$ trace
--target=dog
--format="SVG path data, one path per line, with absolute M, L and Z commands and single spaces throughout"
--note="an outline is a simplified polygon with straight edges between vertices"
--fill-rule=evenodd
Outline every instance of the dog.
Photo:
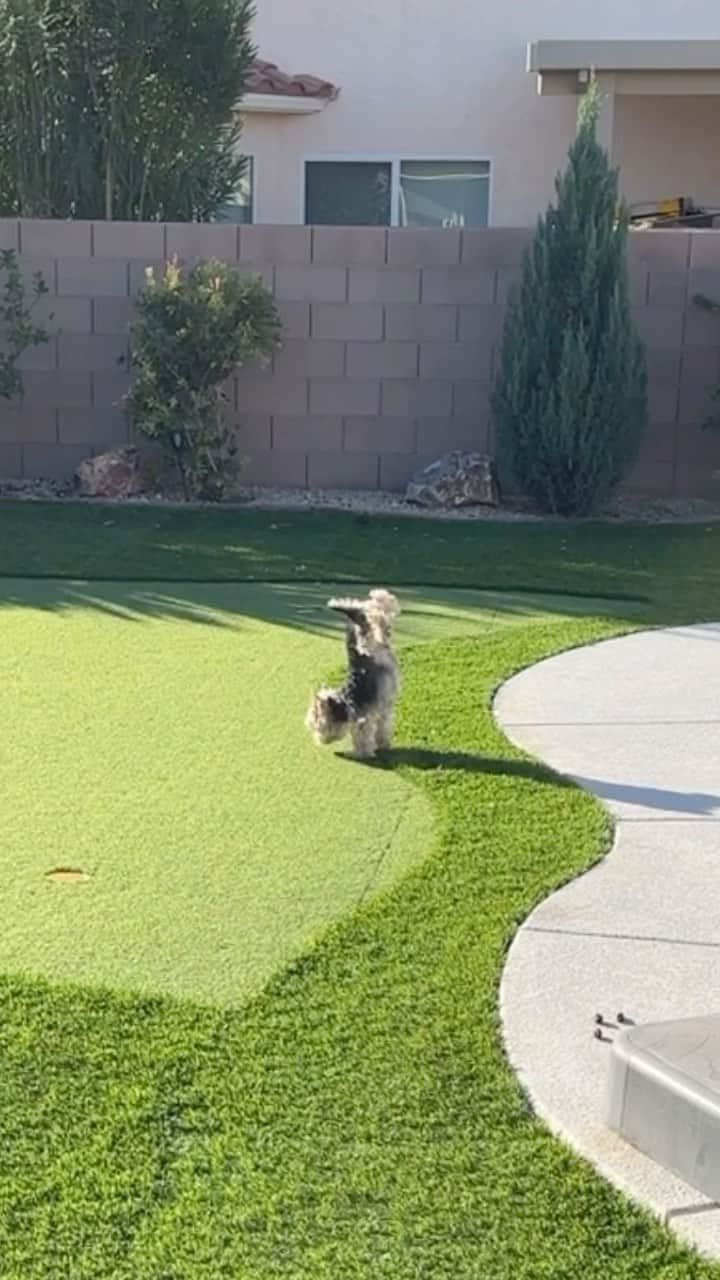
M 392 627 L 401 609 L 397 598 L 387 590 L 375 589 L 363 600 L 355 598 L 334 598 L 328 601 L 328 607 L 346 615 L 346 645 L 348 669 L 345 681 L 337 688 L 323 687 L 314 694 L 304 722 L 319 744 L 324 745 L 339 741 L 349 732 L 352 740 L 354 756 L 358 759 L 372 759 L 378 750 L 389 747 L 392 739 L 394 708 L 400 685 L 399 669 L 392 647 Z

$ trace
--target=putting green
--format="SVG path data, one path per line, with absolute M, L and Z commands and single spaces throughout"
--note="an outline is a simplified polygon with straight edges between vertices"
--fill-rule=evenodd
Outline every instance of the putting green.
M 393 883 L 426 854 L 433 840 L 433 812 L 426 797 L 390 769 L 365 768 L 311 743 L 302 722 L 310 689 L 343 661 L 340 626 L 322 606 L 333 587 L 297 585 L 156 586 L 33 582 L 4 583 L 0 675 L 2 833 L 0 837 L 0 970 L 159 992 L 230 1004 L 241 1003 L 346 910 Z M 502 608 L 502 624 L 553 608 L 553 601 L 488 597 L 482 593 L 435 591 L 409 595 L 397 633 L 400 645 L 492 628 Z M 79 882 L 47 879 L 53 869 L 80 870 Z

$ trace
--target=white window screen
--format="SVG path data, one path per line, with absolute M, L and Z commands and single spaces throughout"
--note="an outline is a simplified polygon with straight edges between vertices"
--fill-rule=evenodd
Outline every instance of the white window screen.
M 490 164 L 483 161 L 403 161 L 400 166 L 400 209 L 399 222 L 401 226 L 426 227 L 484 227 L 488 225 Z

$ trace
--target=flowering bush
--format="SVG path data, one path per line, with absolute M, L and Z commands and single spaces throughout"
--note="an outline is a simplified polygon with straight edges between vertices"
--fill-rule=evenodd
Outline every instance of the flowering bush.
M 225 384 L 236 369 L 249 360 L 269 357 L 279 343 L 280 321 L 272 296 L 259 278 L 247 277 L 220 260 L 201 261 L 186 274 L 176 260 L 170 261 L 159 279 L 149 267 L 146 285 L 137 302 L 137 316 L 131 328 L 131 367 L 134 375 L 128 399 L 133 424 L 145 437 L 162 443 L 177 459 L 186 497 L 220 500 L 237 477 L 238 466 L 234 424 L 228 417 Z

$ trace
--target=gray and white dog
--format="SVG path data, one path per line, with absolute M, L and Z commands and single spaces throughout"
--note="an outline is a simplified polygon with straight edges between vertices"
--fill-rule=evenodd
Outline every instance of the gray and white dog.
M 323 687 L 314 694 L 305 721 L 317 742 L 324 745 L 339 741 L 349 732 L 352 739 L 354 756 L 360 759 L 371 759 L 378 750 L 389 746 L 392 738 L 394 708 L 400 684 L 399 668 L 391 646 L 393 621 L 400 611 L 398 599 L 387 590 L 375 589 L 364 600 L 356 598 L 332 598 L 327 606 L 346 615 L 346 643 L 348 670 L 345 681 L 337 688 Z

